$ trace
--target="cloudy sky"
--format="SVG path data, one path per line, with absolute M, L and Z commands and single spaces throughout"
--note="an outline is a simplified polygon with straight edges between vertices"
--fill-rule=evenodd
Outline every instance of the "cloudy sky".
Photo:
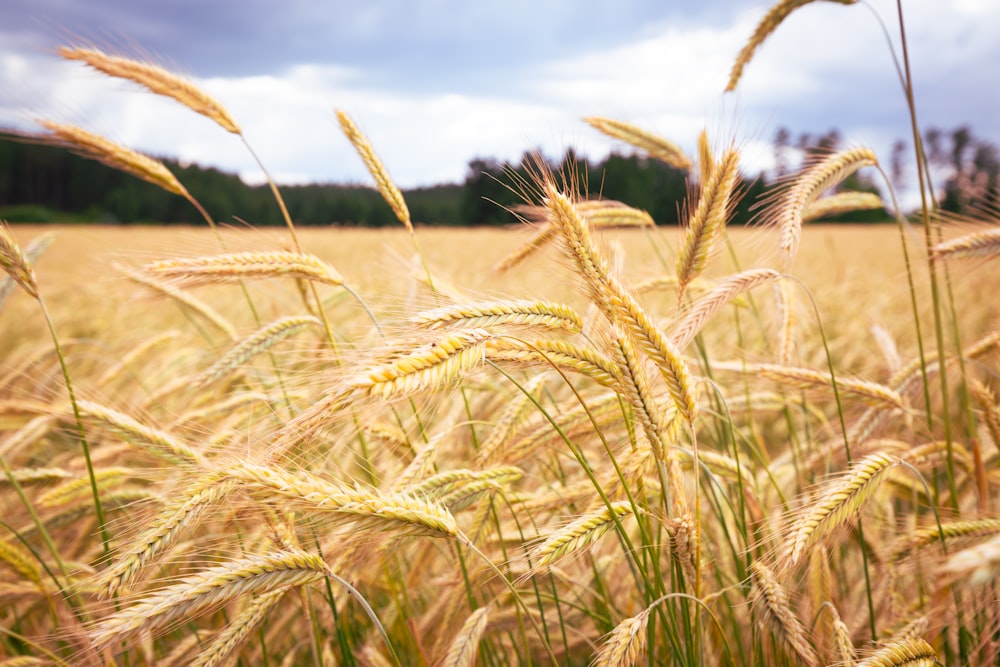
M 596 160 L 621 147 L 580 122 L 581 116 L 598 115 L 628 121 L 672 139 L 693 154 L 697 133 L 706 127 L 717 149 L 734 140 L 744 151 L 744 170 L 751 174 L 771 165 L 771 142 L 779 126 L 816 135 L 838 127 L 848 145 L 869 144 L 888 163 L 892 141 L 908 136 L 908 117 L 880 16 L 899 49 L 895 0 L 868 0 L 854 7 L 819 1 L 794 13 L 757 53 L 736 93 L 722 94 L 731 64 L 772 0 L 506 0 L 497 3 L 462 0 L 244 0 L 240 2 L 203 0 L 4 0 L 0 12 L 0 126 L 29 129 L 37 116 L 75 124 L 146 152 L 219 167 L 256 182 L 261 176 L 239 140 L 177 105 L 58 59 L 53 51 L 62 44 L 94 45 L 117 54 L 145 57 L 191 77 L 230 108 L 254 148 L 279 182 L 369 182 L 364 168 L 338 130 L 333 108 L 348 111 L 370 138 L 400 187 L 462 180 L 473 156 L 515 159 L 533 147 L 557 157 L 570 147 Z M 903 0 L 921 124 L 949 129 L 968 123 L 978 137 L 1000 144 L 1000 5 L 996 0 Z

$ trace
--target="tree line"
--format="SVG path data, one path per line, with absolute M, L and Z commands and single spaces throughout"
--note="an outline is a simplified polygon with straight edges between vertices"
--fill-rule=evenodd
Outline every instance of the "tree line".
M 15 222 L 75 222 L 197 224 L 201 219 L 187 201 L 119 171 L 76 156 L 63 148 L 25 141 L 13 133 L 0 133 L 0 217 Z M 524 202 L 524 191 L 537 157 L 527 153 L 516 163 L 480 157 L 470 160 L 464 182 L 403 191 L 414 222 L 435 225 L 495 225 L 515 222 L 511 209 Z M 621 201 L 648 212 L 658 224 L 677 225 L 683 218 L 682 204 L 689 190 L 691 173 L 636 154 L 615 152 L 595 163 L 569 150 L 560 160 L 548 160 L 548 167 L 557 173 L 570 174 L 594 196 Z M 941 197 L 942 207 L 960 214 L 983 204 L 997 208 L 1000 164 L 995 146 L 976 138 L 967 127 L 948 132 L 929 130 L 925 143 L 930 163 L 947 174 Z M 290 214 L 297 225 L 393 226 L 399 223 L 374 189 L 359 185 L 313 184 L 281 187 Z M 224 221 L 238 219 L 256 226 L 284 224 L 268 187 L 246 185 L 234 174 L 166 159 L 165 163 L 211 214 Z M 795 141 L 783 127 L 774 136 L 775 173 L 741 177 L 741 198 L 733 211 L 731 224 L 746 224 L 753 219 L 752 206 L 778 179 L 815 153 L 838 149 L 842 140 L 836 129 L 820 136 L 802 135 Z M 890 170 L 896 186 L 902 188 L 906 145 L 899 141 L 893 151 Z M 871 176 L 861 172 L 841 185 L 841 189 L 881 192 Z M 888 214 L 866 211 L 837 218 L 862 222 L 889 220 Z

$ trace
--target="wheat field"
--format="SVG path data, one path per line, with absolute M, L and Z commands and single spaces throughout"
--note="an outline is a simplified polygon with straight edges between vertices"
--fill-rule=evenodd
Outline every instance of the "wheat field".
M 725 138 L 703 134 L 694 160 L 656 134 L 611 119 L 587 118 L 591 126 L 692 173 L 684 229 L 664 231 L 627 203 L 602 201 L 538 161 L 524 191 L 523 224 L 503 231 L 414 228 L 404 199 L 369 141 L 343 111 L 336 119 L 401 224 L 395 232 L 307 229 L 235 230 L 220 225 L 158 161 L 71 126 L 45 121 L 50 139 L 190 200 L 205 217 L 205 228 L 0 227 L 0 665 L 889 665 L 996 664 L 1000 651 L 996 574 L 1000 568 L 998 346 L 995 220 L 950 222 L 929 207 L 892 227 L 808 225 L 817 207 L 871 206 L 835 187 L 859 169 L 879 170 L 878 156 L 863 147 L 825 155 L 803 166 L 762 201 L 759 226 L 728 229 L 741 155 Z M 240 127 L 220 103 L 164 69 L 88 49 L 66 48 L 61 55 L 170 98 L 242 137 Z M 732 88 L 760 44 L 802 0 L 784 0 L 766 15 L 733 70 Z

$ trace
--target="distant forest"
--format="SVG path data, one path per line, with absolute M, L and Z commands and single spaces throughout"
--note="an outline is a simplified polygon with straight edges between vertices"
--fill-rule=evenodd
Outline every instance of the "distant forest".
M 133 224 L 198 224 L 202 220 L 188 202 L 131 176 L 77 156 L 63 148 L 27 142 L 12 133 L 0 133 L 0 218 L 13 222 L 91 222 Z M 531 158 L 527 153 L 517 165 L 488 158 L 472 159 L 464 182 L 403 191 L 416 224 L 460 226 L 509 224 L 517 220 L 507 209 L 523 203 L 518 184 L 526 179 Z M 576 173 L 580 183 L 586 183 L 591 195 L 623 202 L 647 211 L 659 225 L 677 225 L 683 213 L 681 206 L 689 186 L 687 172 L 635 154 L 614 153 L 597 163 L 570 152 L 549 164 L 557 172 Z M 967 127 L 947 132 L 930 129 L 924 143 L 931 163 L 949 176 L 939 187 L 942 208 L 964 214 L 978 205 L 1000 209 L 997 184 L 1000 167 L 995 146 L 977 139 Z M 315 184 L 280 187 L 296 225 L 393 226 L 399 223 L 374 189 L 360 185 Z M 247 186 L 234 174 L 165 159 L 167 166 L 216 219 L 224 222 L 245 221 L 254 226 L 283 224 L 271 193 L 265 186 Z M 792 170 L 791 159 L 839 148 L 842 140 L 836 130 L 818 136 L 802 135 L 794 142 L 788 130 L 780 129 L 773 140 L 777 168 L 770 181 L 762 174 L 741 178 L 742 198 L 733 212 L 731 224 L 746 224 L 752 220 L 752 205 L 780 176 Z M 903 185 L 903 166 L 911 153 L 903 142 L 897 142 L 888 168 L 897 188 Z M 838 188 L 883 194 L 870 173 L 854 175 Z M 887 213 L 866 211 L 838 216 L 838 220 L 860 222 L 889 221 Z

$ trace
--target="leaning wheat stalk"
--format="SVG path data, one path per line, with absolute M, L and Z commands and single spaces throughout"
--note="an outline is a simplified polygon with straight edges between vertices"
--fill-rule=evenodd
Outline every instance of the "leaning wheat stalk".
M 357 152 L 375 181 L 378 191 L 389 205 L 395 215 L 412 235 L 414 231 L 409 211 L 402 194 L 390 177 L 388 171 L 374 150 L 369 140 L 358 128 L 350 116 L 343 111 L 337 109 L 336 114 L 342 130 Z
M 851 192 L 842 192 L 818 199 L 807 206 L 802 213 L 802 222 L 808 222 L 828 216 L 832 216 L 855 211 L 883 209 L 885 205 L 880 196 L 874 193 L 850 191 Z
M 14 239 L 6 222 L 0 224 L 0 269 L 32 297 L 38 298 L 37 282 L 31 264 Z
M 770 568 L 755 560 L 750 568 L 752 586 L 750 598 L 756 620 L 765 633 L 771 632 L 788 647 L 798 658 L 798 664 L 806 665 L 810 667 L 818 667 L 819 663 L 815 651 L 809 641 L 805 628 L 792 608 L 786 591 L 777 580 Z
M 612 631 L 591 662 L 591 667 L 632 667 L 640 663 L 647 649 L 647 631 L 648 619 L 654 607 L 650 606 L 636 615 L 628 618 L 618 624 Z
M 685 349 L 711 317 L 734 298 L 755 288 L 760 285 L 780 278 L 781 274 L 771 269 L 752 269 L 729 277 L 722 281 L 700 299 L 686 311 L 671 333 L 671 340 L 677 349 Z
M 122 57 L 112 56 L 95 49 L 61 47 L 58 52 L 64 59 L 81 61 L 96 70 L 110 76 L 130 80 L 157 94 L 172 98 L 196 112 L 209 118 L 229 132 L 241 135 L 241 130 L 224 106 L 192 83 L 153 64 L 140 62 Z
M 857 667 L 936 667 L 942 664 L 938 659 L 937 654 L 933 647 L 921 638 L 912 638 L 888 644 L 857 664 Z
M 806 169 L 793 180 L 784 195 L 770 207 L 767 216 L 777 228 L 779 233 L 779 248 L 786 261 L 790 261 L 797 252 L 800 240 L 803 214 L 807 207 L 823 193 L 862 167 L 878 165 L 877 156 L 870 149 L 861 147 L 832 154 Z
M 290 316 L 281 318 L 263 327 L 238 343 L 198 377 L 194 382 L 194 386 L 203 387 L 232 373 L 248 360 L 271 348 L 279 342 L 311 326 L 317 326 L 321 324 L 317 318 L 310 316 Z
M 698 203 L 689 221 L 687 231 L 678 252 L 676 267 L 678 286 L 678 299 L 682 302 L 687 285 L 703 271 L 710 255 L 715 238 L 726 223 L 738 175 L 738 152 L 731 148 L 721 157 L 712 170 L 708 179 L 703 182 Z
M 87 158 L 96 160 L 110 167 L 123 171 L 143 180 L 154 184 L 169 192 L 193 201 L 192 197 L 174 175 L 159 161 L 131 150 L 80 128 L 47 120 L 42 120 L 38 122 L 52 134 L 46 139 L 61 145 Z
M 549 565 L 558 559 L 573 553 L 594 542 L 610 529 L 617 521 L 633 513 L 633 507 L 629 502 L 617 501 L 584 515 L 552 534 L 530 553 L 532 559 L 539 568 Z
M 898 459 L 880 453 L 876 453 L 856 461 L 847 474 L 832 483 L 820 496 L 805 509 L 792 528 L 787 544 L 788 562 L 794 566 L 808 550 L 851 520 L 874 494 L 887 472 L 898 463 Z
M 485 328 L 503 325 L 510 325 L 545 328 L 564 331 L 570 333 L 577 333 L 583 328 L 582 319 L 576 311 L 570 307 L 562 304 L 544 301 L 526 300 L 502 300 L 479 303 L 459 304 L 421 312 L 410 319 L 414 324 L 432 329 L 449 327 L 454 328 L 481 327 Z
M 1000 254 L 1000 229 L 991 229 L 983 231 L 976 232 L 937 244 L 931 248 L 932 256 L 938 259 L 953 259 L 978 257 L 982 258 L 995 256 Z
M 222 664 L 247 641 L 251 633 L 268 615 L 292 587 L 286 586 L 259 595 L 222 630 L 211 641 L 197 656 L 189 667 L 215 667 Z
M 287 549 L 267 554 L 243 557 L 206 569 L 179 582 L 156 591 L 140 601 L 99 622 L 91 634 L 92 645 L 99 651 L 125 640 L 138 632 L 155 632 L 208 609 L 239 597 L 302 585 L 321 579 L 331 574 L 329 567 L 320 556 L 303 551 Z
M 476 610 L 467 618 L 450 646 L 443 660 L 439 663 L 439 667 L 472 667 L 475 663 L 479 643 L 486 629 L 488 624 L 491 607 L 487 605 Z
M 252 278 L 291 277 L 300 278 L 337 286 L 344 284 L 343 278 L 333 267 L 313 255 L 291 252 L 243 252 L 199 257 L 162 260 L 146 264 L 143 269 L 151 275 L 169 279 L 183 285 L 196 285 L 226 283 L 233 283 Z
M 814 0 L 781 0 L 768 11 L 758 24 L 753 34 L 738 56 L 732 68 L 726 88 L 727 92 L 735 90 L 745 68 L 752 58 L 756 50 L 779 25 L 795 10 L 813 1 Z M 854 4 L 858 0 L 831 0 L 845 5 Z
M 628 123 L 601 117 L 587 117 L 583 120 L 599 131 L 609 136 L 626 142 L 644 151 L 652 157 L 660 160 L 678 169 L 687 169 L 691 168 L 691 162 L 679 147 L 663 138 L 648 132 Z

